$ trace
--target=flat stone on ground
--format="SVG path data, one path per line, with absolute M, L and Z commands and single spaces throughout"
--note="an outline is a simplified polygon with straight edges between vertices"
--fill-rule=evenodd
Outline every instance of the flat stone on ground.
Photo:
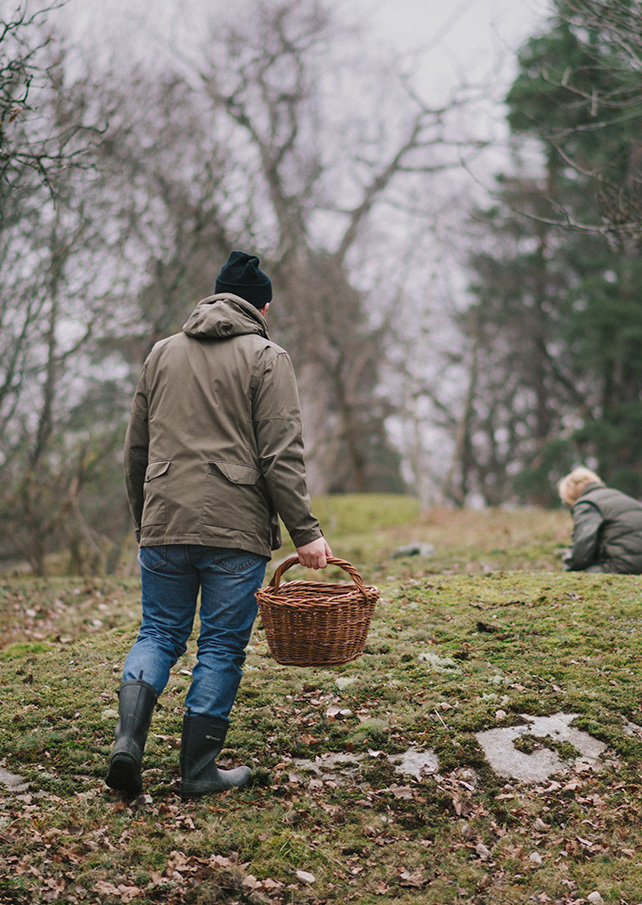
M 416 748 L 411 748 L 402 754 L 390 756 L 388 759 L 392 763 L 396 764 L 395 771 L 402 774 L 411 775 L 420 780 L 424 774 L 437 772 L 439 766 L 439 762 L 436 754 L 431 750 L 424 751 Z
M 548 717 L 538 717 L 522 714 L 527 723 L 519 726 L 493 729 L 478 733 L 476 737 L 484 750 L 486 758 L 494 771 L 500 776 L 525 782 L 542 782 L 552 775 L 572 766 L 583 766 L 599 770 L 606 747 L 604 743 L 570 725 L 577 714 L 558 713 Z M 525 734 L 542 738 L 549 737 L 560 742 L 568 742 L 579 752 L 579 756 L 571 761 L 562 759 L 555 750 L 543 747 L 530 754 L 519 751 L 513 743 Z
M 330 753 L 311 759 L 294 758 L 291 762 L 293 767 L 297 770 L 314 773 L 321 781 L 332 781 L 339 785 L 352 781 L 361 763 L 368 759 L 365 755 L 346 753 Z M 384 755 L 380 752 L 372 752 L 369 757 L 382 755 L 386 757 L 390 763 L 395 764 L 395 772 L 415 777 L 418 781 L 428 774 L 436 773 L 439 765 L 437 756 L 433 750 L 423 750 L 412 747 L 405 752 L 397 755 Z
M 21 776 L 13 774 L 1 767 L 0 768 L 0 785 L 14 792 L 19 792 L 26 791 L 30 784 Z

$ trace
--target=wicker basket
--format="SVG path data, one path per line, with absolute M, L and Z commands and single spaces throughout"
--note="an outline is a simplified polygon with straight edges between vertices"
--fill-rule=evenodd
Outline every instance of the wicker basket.
M 279 584 L 283 573 L 299 561 L 297 557 L 291 557 L 283 562 L 276 570 L 270 584 L 256 593 L 257 600 L 271 655 L 279 664 L 299 666 L 322 666 L 346 663 L 358 657 L 363 651 L 371 618 L 379 596 L 378 588 L 364 586 L 360 576 L 350 562 L 330 557 L 327 563 L 339 566 L 352 576 L 354 584 L 307 581 L 292 581 Z

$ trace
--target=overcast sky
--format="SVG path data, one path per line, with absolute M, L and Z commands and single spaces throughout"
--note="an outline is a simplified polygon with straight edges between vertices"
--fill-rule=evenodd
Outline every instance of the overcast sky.
M 483 85 L 477 113 L 473 104 L 468 113 L 477 119 L 479 136 L 490 141 L 500 154 L 506 131 L 505 117 L 501 102 L 516 72 L 516 52 L 524 40 L 544 27 L 550 11 L 550 0 L 328 0 L 344 20 L 361 22 L 386 57 L 393 50 L 414 73 L 413 84 L 428 106 L 437 106 L 448 99 L 462 83 Z M 65 6 L 55 14 L 67 19 L 82 45 L 94 45 L 96 53 L 111 57 L 114 52 L 160 58 L 171 54 L 169 44 L 186 48 L 198 45 L 204 36 L 204 21 L 219 14 L 226 19 L 243 4 L 222 0 L 94 0 L 67 0 Z M 0 0 L 0 7 L 15 0 Z M 37 0 L 28 0 L 38 7 Z
M 366 32 L 387 57 L 392 48 L 408 67 L 414 67 L 413 85 L 428 106 L 439 106 L 463 83 L 483 85 L 478 98 L 461 112 L 460 134 L 487 140 L 490 146 L 470 164 L 468 171 L 449 171 L 443 181 L 445 210 L 451 206 L 450 193 L 463 190 L 469 198 L 483 199 L 494 186 L 494 175 L 507 167 L 505 111 L 501 103 L 516 72 L 516 53 L 522 42 L 545 27 L 552 0 L 327 0 L 345 22 L 363 22 Z M 234 16 L 242 5 L 240 0 L 118 0 L 69 0 L 56 14 L 68 19 L 81 45 L 96 47 L 95 54 L 145 55 L 151 60 L 169 57 L 176 63 L 170 45 L 187 48 L 199 46 L 206 33 L 205 20 Z M 0 0 L 0 7 L 15 0 Z
M 426 84 L 434 91 L 446 90 L 449 86 L 464 78 L 469 80 L 480 79 L 500 66 L 502 79 L 510 80 L 515 53 L 521 43 L 545 22 L 549 6 L 546 0 L 343 0 L 342 5 L 352 7 L 369 20 L 386 41 L 406 51 L 427 46 L 422 74 Z
M 499 68 L 498 81 L 508 82 L 512 74 L 511 62 L 518 46 L 544 22 L 549 8 L 548 0 L 333 0 L 342 14 L 359 19 L 371 27 L 383 46 L 393 46 L 404 54 L 423 49 L 422 79 L 431 92 L 438 94 L 463 79 L 480 79 Z M 228 0 L 78 0 L 69 0 L 65 12 L 75 22 L 79 34 L 89 34 L 93 40 L 108 44 L 118 32 L 120 40 L 141 48 L 154 46 L 178 32 L 198 34 L 203 9 L 211 13 L 219 8 L 226 17 L 232 9 Z M 0 7 L 12 0 L 0 0 Z

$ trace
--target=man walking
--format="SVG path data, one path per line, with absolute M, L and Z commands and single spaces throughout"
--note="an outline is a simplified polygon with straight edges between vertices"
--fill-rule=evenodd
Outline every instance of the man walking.
M 266 319 L 273 289 L 256 256 L 233 250 L 217 278 L 214 295 L 199 302 L 181 332 L 156 344 L 145 362 L 134 396 L 125 443 L 126 488 L 138 538 L 142 588 L 142 621 L 139 634 L 125 662 L 119 696 L 119 719 L 105 783 L 130 798 L 142 791 L 141 761 L 154 707 L 178 658 L 184 653 L 193 626 L 199 589 L 201 594 L 197 661 L 185 703 L 180 760 L 182 797 L 187 798 L 246 785 L 251 774 L 247 766 L 221 771 L 215 763 L 224 743 L 257 608 L 255 594 L 262 582 L 271 551 L 280 546 L 279 515 L 291 535 L 301 564 L 312 569 L 324 568 L 331 553 L 310 507 L 304 463 L 300 406 L 293 369 L 288 354 L 269 339 Z

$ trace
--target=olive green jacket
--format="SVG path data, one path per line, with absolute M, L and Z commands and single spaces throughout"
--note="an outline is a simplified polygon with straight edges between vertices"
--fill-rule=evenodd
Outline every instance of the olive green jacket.
M 193 544 L 239 548 L 267 556 L 280 545 L 279 514 L 297 548 L 322 536 L 318 521 L 312 516 L 304 466 L 300 402 L 289 354 L 269 339 L 266 320 L 256 308 L 235 295 L 223 293 L 201 300 L 180 332 L 156 344 L 145 361 L 132 403 L 125 443 L 125 473 L 128 498 L 140 545 Z
M 642 503 L 619 491 L 593 482 L 586 487 L 572 509 L 574 526 L 571 550 L 565 560 L 565 569 L 574 571 L 590 568 L 612 573 L 642 574 Z

